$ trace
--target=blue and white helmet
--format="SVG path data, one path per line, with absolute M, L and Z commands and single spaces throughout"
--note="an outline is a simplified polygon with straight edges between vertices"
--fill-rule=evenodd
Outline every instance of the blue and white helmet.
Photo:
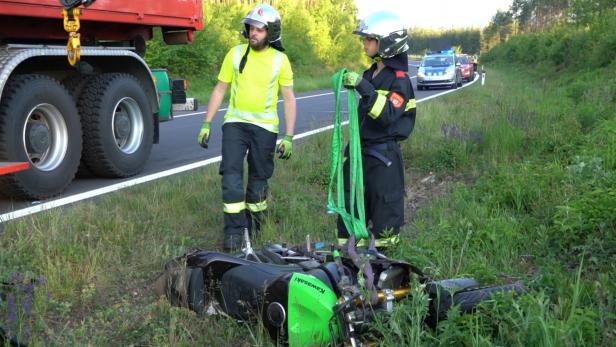
M 409 47 L 408 42 L 408 33 L 401 19 L 394 13 L 386 11 L 380 11 L 371 14 L 361 20 L 358 27 L 354 33 L 364 37 L 368 37 L 376 39 L 378 43 L 378 51 L 377 55 L 382 58 L 389 58 L 408 51 Z

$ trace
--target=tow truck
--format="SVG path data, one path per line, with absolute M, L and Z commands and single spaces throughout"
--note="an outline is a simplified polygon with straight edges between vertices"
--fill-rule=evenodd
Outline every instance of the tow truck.
M 0 162 L 20 162 L 28 164 L 28 169 L 0 175 L 0 195 L 24 199 L 45 199 L 59 194 L 70 184 L 79 168 L 84 167 L 98 177 L 122 178 L 138 174 L 146 164 L 154 143 L 158 143 L 160 117 L 169 118 L 169 103 L 160 103 L 169 96 L 157 89 L 157 83 L 172 85 L 161 71 L 150 69 L 143 58 L 148 40 L 152 39 L 154 27 L 160 27 L 164 41 L 168 44 L 186 44 L 193 40 L 195 32 L 203 28 L 203 8 L 200 0 L 173 0 L 159 1 L 137 0 L 0 0 Z

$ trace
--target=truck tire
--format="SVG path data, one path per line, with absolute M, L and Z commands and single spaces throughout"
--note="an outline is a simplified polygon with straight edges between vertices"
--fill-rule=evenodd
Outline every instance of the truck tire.
M 116 178 L 127 177 L 137 174 L 142 170 L 150 154 L 153 142 L 154 119 L 148 99 L 143 88 L 136 78 L 128 74 L 118 73 L 108 73 L 94 77 L 82 92 L 78 102 L 79 112 L 82 118 L 84 150 L 83 155 L 83 160 L 87 167 L 95 174 L 99 176 Z
M 62 84 L 67 90 L 72 97 L 76 100 L 78 100 L 82 92 L 87 84 L 92 80 L 93 76 L 91 75 L 77 75 L 71 76 L 66 78 L 62 80 Z
M 92 75 L 75 75 L 66 78 L 62 80 L 62 84 L 67 90 L 74 100 L 78 100 L 82 92 L 86 85 L 90 82 L 93 77 Z M 76 173 L 76 178 L 92 178 L 96 176 L 89 170 L 87 166 L 82 159 Z
M 16 198 L 37 199 L 49 198 L 62 192 L 73 180 L 79 164 L 82 146 L 82 134 L 80 122 L 74 100 L 63 86 L 53 78 L 43 75 L 28 74 L 11 77 L 6 84 L 0 104 L 0 161 L 22 161 L 31 163 L 31 169 L 0 177 L 0 191 L 3 195 Z

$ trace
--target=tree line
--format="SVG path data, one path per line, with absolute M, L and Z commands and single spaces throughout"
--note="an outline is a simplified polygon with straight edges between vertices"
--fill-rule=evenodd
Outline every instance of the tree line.
M 559 27 L 578 28 L 587 30 L 592 26 L 609 20 L 610 16 L 616 9 L 616 0 L 514 0 L 508 10 L 496 12 L 486 27 L 482 29 L 470 28 L 433 30 L 418 28 L 409 29 L 410 38 L 410 53 L 415 54 L 422 54 L 429 50 L 438 50 L 453 47 L 459 52 L 473 54 L 487 51 L 515 36 L 523 34 L 540 33 L 548 31 L 553 27 Z
M 353 32 L 357 24 L 356 20 L 357 8 L 352 0 L 331 0 L 327 1 L 305 0 L 272 0 L 268 2 L 278 10 L 282 18 L 282 43 L 296 73 L 312 74 L 316 72 L 329 71 L 345 66 L 356 67 L 365 61 L 361 42 Z M 161 35 L 157 34 L 148 44 L 146 59 L 151 66 L 168 68 L 172 74 L 188 77 L 199 77 L 214 83 L 225 55 L 231 47 L 247 41 L 239 35 L 242 28 L 241 20 L 253 6 L 264 2 L 253 0 L 203 0 L 204 16 L 204 29 L 196 33 L 192 44 L 179 46 L 166 46 L 162 40 Z
M 587 70 L 600 68 L 616 64 L 616 8 L 613 1 L 587 1 L 583 3 L 572 0 L 563 12 L 566 19 L 562 19 L 562 14 L 558 15 L 557 7 L 550 11 L 544 10 L 538 12 L 533 10 L 527 26 L 521 25 L 517 17 L 513 17 L 505 24 L 498 25 L 494 20 L 484 31 L 496 29 L 497 42 L 486 40 L 485 44 L 490 50 L 481 56 L 483 62 L 497 61 L 498 62 L 548 65 L 560 69 Z M 544 24 L 545 18 L 539 13 L 551 13 L 551 20 Z M 546 26 L 541 30 L 537 29 L 531 22 L 539 23 Z M 537 15 L 543 19 L 536 19 Z M 515 5 L 521 2 L 516 0 Z
M 480 29 L 473 28 L 453 29 L 447 29 L 435 30 L 416 28 L 409 29 L 410 43 L 409 53 L 414 54 L 422 54 L 429 50 L 433 51 L 452 48 L 453 47 L 459 52 L 471 54 L 479 53 L 481 45 L 481 33 Z
M 616 9 L 616 0 L 514 0 L 508 11 L 498 11 L 484 29 L 474 28 L 448 29 L 433 30 L 418 28 L 409 29 L 410 54 L 422 54 L 429 50 L 437 50 L 454 47 L 456 51 L 470 54 L 483 53 L 512 38 L 524 34 L 537 34 L 529 46 L 520 47 L 514 54 L 528 54 L 524 61 L 533 61 L 534 57 L 546 57 L 558 64 L 565 63 L 571 58 L 563 49 L 578 47 L 582 49 L 594 49 L 594 61 L 600 65 L 610 57 L 616 40 L 611 20 Z M 367 62 L 360 40 L 353 32 L 357 24 L 357 9 L 353 0 L 269 0 L 270 4 L 279 10 L 282 16 L 283 44 L 297 74 L 313 75 L 327 73 L 343 67 L 355 68 Z M 166 46 L 159 33 L 148 44 L 146 59 L 151 66 L 167 67 L 172 74 L 188 77 L 198 77 L 214 83 L 224 56 L 231 47 L 245 41 L 239 33 L 242 27 L 240 21 L 252 7 L 263 2 L 260 0 L 203 0 L 204 16 L 204 29 L 196 34 L 193 44 L 182 46 Z M 558 47 L 548 40 L 544 43 L 538 37 L 545 33 L 553 32 L 552 27 L 565 27 L 569 29 L 568 39 Z M 590 28 L 601 24 L 606 30 L 595 30 L 591 33 Z M 571 33 L 577 30 L 583 30 L 575 35 Z
M 554 26 L 574 26 L 582 28 L 586 28 L 600 21 L 602 17 L 611 14 L 616 8 L 616 0 L 514 0 L 507 11 L 498 11 L 492 18 L 490 22 L 484 29 L 482 33 L 482 47 L 488 49 L 494 47 L 513 36 L 521 34 L 542 32 Z

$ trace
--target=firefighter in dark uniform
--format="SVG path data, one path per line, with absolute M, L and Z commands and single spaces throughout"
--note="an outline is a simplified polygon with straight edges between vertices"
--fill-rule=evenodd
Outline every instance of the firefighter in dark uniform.
M 354 72 L 348 72 L 342 77 L 345 87 L 357 91 L 361 97 L 358 107 L 362 153 L 366 222 L 377 247 L 385 247 L 399 242 L 399 231 L 404 222 L 404 203 L 405 191 L 403 162 L 399 142 L 408 138 L 414 127 L 416 113 L 414 92 L 408 74 L 408 35 L 399 17 L 390 12 L 375 12 L 361 21 L 355 33 L 362 37 L 366 54 L 374 60 L 372 66 L 361 75 Z M 348 234 L 344 224 L 339 217 L 338 222 L 338 241 L 341 245 L 347 241 Z M 348 179 L 348 159 L 344 166 L 345 178 L 345 188 L 349 188 Z
M 293 74 L 288 58 L 283 52 L 281 40 L 281 17 L 271 5 L 261 4 L 251 10 L 243 19 L 244 29 L 242 33 L 250 42 L 233 47 L 227 54 L 222 64 L 217 83 L 210 97 L 207 113 L 197 139 L 198 143 L 205 147 L 210 135 L 210 125 L 230 85 L 229 105 L 224 118 L 220 173 L 222 177 L 222 187 L 224 218 L 224 233 L 223 248 L 228 251 L 239 248 L 243 239 L 244 230 L 248 229 L 253 236 L 258 233 L 267 205 L 268 179 L 273 175 L 275 151 L 279 152 L 281 158 L 288 159 L 292 153 L 292 142 L 296 112 L 296 105 L 293 90 Z M 277 112 L 278 91 L 283 95 L 286 133 L 276 150 L 279 119 Z M 245 157 L 248 163 L 248 181 L 246 191 L 244 189 L 243 170 Z

